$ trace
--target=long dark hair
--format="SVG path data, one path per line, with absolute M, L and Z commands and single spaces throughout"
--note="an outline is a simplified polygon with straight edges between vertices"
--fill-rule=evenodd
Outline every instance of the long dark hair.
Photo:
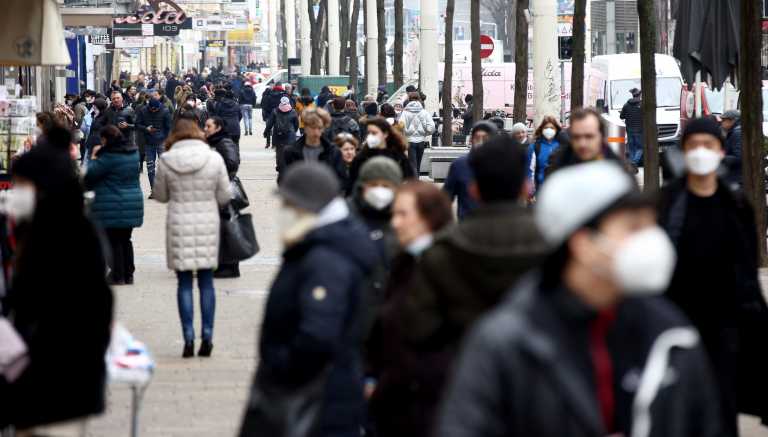
M 404 153 L 407 149 L 407 145 L 404 139 L 400 133 L 392 127 L 388 121 L 382 117 L 377 116 L 369 118 L 365 121 L 365 129 L 369 125 L 373 125 L 380 129 L 383 133 L 387 135 L 386 140 L 386 148 Z

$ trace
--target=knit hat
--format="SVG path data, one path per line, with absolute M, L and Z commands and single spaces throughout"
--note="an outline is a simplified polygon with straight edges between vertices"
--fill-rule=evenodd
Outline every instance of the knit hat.
M 700 118 L 697 118 L 689 121 L 685 128 L 680 141 L 680 145 L 684 146 L 687 139 L 690 135 L 697 134 L 709 134 L 717 138 L 722 145 L 724 141 L 722 131 L 717 122 L 711 118 L 707 117 Z
M 366 161 L 361 167 L 358 180 L 361 184 L 372 181 L 379 180 L 385 180 L 391 182 L 396 185 L 398 185 L 402 182 L 403 176 L 402 171 L 398 165 L 393 159 L 383 156 L 377 156 Z
M 280 102 L 278 108 L 281 112 L 288 112 L 292 109 L 289 98 L 284 96 L 280 100 Z
M 336 176 L 328 166 L 315 162 L 302 162 L 293 165 L 287 169 L 284 177 L 277 191 L 277 195 L 293 206 L 315 213 L 319 212 L 340 194 L 340 185 Z

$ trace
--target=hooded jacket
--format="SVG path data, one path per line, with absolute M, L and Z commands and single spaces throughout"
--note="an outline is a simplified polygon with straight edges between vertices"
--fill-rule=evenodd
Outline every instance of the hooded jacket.
M 333 143 L 338 135 L 341 133 L 348 133 L 356 137 L 360 137 L 360 128 L 357 121 L 351 118 L 347 113 L 343 111 L 334 111 L 330 113 L 331 117 L 331 125 L 324 131 L 323 135 L 329 142 Z
M 242 105 L 247 105 L 256 106 L 256 95 L 254 90 L 252 86 L 246 84 L 240 91 L 240 99 L 239 103 Z
M 404 126 L 404 133 L 409 143 L 419 143 L 429 141 L 430 137 L 435 130 L 435 124 L 428 112 L 423 107 L 421 103 L 413 101 L 407 104 L 400 118 Z
M 319 376 L 324 369 L 330 370 L 327 379 L 318 436 L 335 436 L 358 435 L 363 421 L 364 407 L 361 365 L 359 351 L 359 333 L 356 328 L 362 290 L 368 274 L 379 260 L 362 224 L 354 218 L 348 218 L 315 229 L 306 235 L 302 241 L 288 248 L 283 255 L 283 263 L 271 288 L 265 311 L 259 348 L 261 359 L 256 380 L 286 388 L 298 387 Z M 262 430 L 250 430 L 253 436 Z
M 491 437 L 514 436 L 560 437 L 596 437 L 610 434 L 603 424 L 589 351 L 596 314 L 568 291 L 542 289 L 534 275 L 524 279 L 499 307 L 480 320 L 465 343 L 442 408 L 436 435 L 443 437 Z M 665 378 L 649 409 L 650 423 L 649 437 L 726 437 L 719 419 L 719 411 L 714 382 L 701 343 L 691 348 L 671 348 Z M 615 320 L 609 327 L 605 337 L 614 375 L 614 421 L 622 435 L 630 435 L 633 419 L 631 403 L 651 349 L 662 334 L 672 329 L 686 328 L 692 331 L 682 315 L 665 300 L 658 298 L 627 298 L 615 308 Z
M 218 265 L 219 233 L 219 207 L 225 206 L 230 200 L 230 187 L 227 169 L 221 156 L 201 140 L 182 140 L 172 145 L 171 149 L 163 153 L 157 164 L 157 173 L 153 192 L 156 201 L 169 204 L 166 225 L 166 247 L 168 268 L 177 271 L 195 271 L 203 269 L 215 269 Z
M 222 156 L 228 173 L 231 180 L 236 174 L 239 168 L 240 160 L 239 148 L 226 133 L 223 129 L 206 139 L 212 148 Z
M 278 108 L 273 110 L 272 116 L 268 118 L 264 133 L 265 138 L 272 135 L 272 144 L 279 145 L 293 145 L 296 141 L 296 133 L 299 127 L 299 118 L 294 108 L 287 112 L 282 111 Z M 282 131 L 278 130 L 278 125 L 282 127 Z
M 90 160 L 84 178 L 85 188 L 95 191 L 95 197 L 90 209 L 96 221 L 104 228 L 133 228 L 140 227 L 143 223 L 143 194 L 141 190 L 139 179 L 140 170 L 138 148 L 131 146 L 123 141 L 122 145 L 115 147 L 108 147 L 100 150 L 96 159 Z
M 238 104 L 231 98 L 224 97 L 220 99 L 216 99 L 209 103 L 209 114 L 213 116 L 220 116 L 226 123 L 226 132 L 233 137 L 239 137 L 241 133 L 240 128 L 240 121 L 242 118 L 242 113 Z

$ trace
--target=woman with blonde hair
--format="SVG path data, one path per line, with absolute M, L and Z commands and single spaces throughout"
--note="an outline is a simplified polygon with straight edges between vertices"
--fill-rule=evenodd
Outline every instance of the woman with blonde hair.
M 210 356 L 213 346 L 212 342 L 215 307 L 215 298 L 213 282 L 213 271 L 218 267 L 219 239 L 219 207 L 225 206 L 230 200 L 229 178 L 223 158 L 205 142 L 205 136 L 194 120 L 181 118 L 176 124 L 166 142 L 166 152 L 158 159 L 157 175 L 153 192 L 155 200 L 169 205 L 166 223 L 166 247 L 168 268 L 176 272 L 178 280 L 177 297 L 184 341 L 183 358 L 194 356 L 193 297 L 193 274 L 197 274 L 202 315 L 202 342 L 198 355 L 202 357 Z

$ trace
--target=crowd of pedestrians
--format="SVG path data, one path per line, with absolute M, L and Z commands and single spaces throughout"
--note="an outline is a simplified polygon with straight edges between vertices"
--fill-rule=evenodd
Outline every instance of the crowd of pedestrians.
M 277 82 L 261 98 L 266 147 L 275 149 L 282 263 L 268 293 L 258 345 L 259 361 L 240 427 L 240 436 L 375 437 L 602 436 L 737 437 L 739 412 L 768 419 L 765 385 L 768 355 L 761 343 L 768 326 L 768 311 L 758 279 L 757 240 L 752 210 L 731 172 L 740 170 L 728 158 L 741 153 L 739 113 L 725 113 L 722 125 L 708 118 L 690 120 L 679 141 L 686 171 L 655 194 L 641 191 L 634 177 L 635 152 L 622 157 L 608 146 L 603 117 L 592 108 L 574 110 L 566 128 L 554 117 L 544 117 L 530 139 L 525 125 L 515 125 L 508 134 L 491 121 L 464 120 L 471 149 L 452 163 L 443 186 L 419 179 L 420 159 L 436 127 L 415 88 L 400 104 L 377 103 L 376 96 L 335 96 L 327 86 L 315 95 Z M 110 90 L 109 98 L 88 91 L 57 113 L 40 115 L 38 141 L 15 157 L 11 169 L 14 186 L 6 195 L 8 223 L 0 227 L 2 311 L 29 349 L 20 372 L 11 374 L 0 360 L 0 427 L 11 424 L 21 429 L 100 413 L 104 408 L 104 358 L 112 321 L 112 292 L 109 286 L 134 283 L 132 233 L 143 224 L 144 198 L 138 181 L 146 159 L 152 199 L 167 204 L 166 235 L 167 267 L 175 273 L 184 358 L 195 356 L 193 286 L 197 278 L 202 324 L 198 357 L 212 355 L 216 300 L 214 277 L 238 277 L 239 265 L 223 254 L 224 228 L 248 201 L 239 197 L 240 135 L 252 135 L 253 88 L 236 76 L 214 82 L 191 73 L 183 77 L 147 78 Z M 63 379 L 50 364 L 76 347 L 78 359 L 62 364 L 72 377 Z M 84 189 L 95 192 L 86 208 Z M 39 266 L 51 266 L 50 274 L 38 275 Z

